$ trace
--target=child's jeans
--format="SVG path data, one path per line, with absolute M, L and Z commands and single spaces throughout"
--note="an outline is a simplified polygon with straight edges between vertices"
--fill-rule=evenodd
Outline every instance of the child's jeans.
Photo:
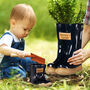
M 15 66 L 15 62 L 14 65 L 11 65 L 11 63 L 7 63 L 6 67 L 7 66 L 8 67 L 2 68 L 0 68 L 0 77 L 1 79 L 6 78 L 10 78 L 17 75 L 19 77 L 25 78 L 26 76 L 26 72 L 30 72 L 30 66 L 28 65 L 33 64 L 38 62 L 32 61 L 30 57 L 26 57 L 25 59 L 20 58 L 20 62 L 18 64 L 17 62 Z

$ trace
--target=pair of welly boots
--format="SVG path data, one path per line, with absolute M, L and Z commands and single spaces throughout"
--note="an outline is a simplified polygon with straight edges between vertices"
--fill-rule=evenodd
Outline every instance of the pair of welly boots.
M 46 80 L 45 75 L 45 71 L 46 65 L 44 64 L 31 64 L 30 67 L 30 82 L 33 84 L 42 84 L 42 83 L 46 84 L 50 82 L 51 81 Z
M 45 71 L 49 74 L 56 74 L 54 73 L 58 74 L 65 75 L 73 74 L 78 71 L 81 70 L 81 65 L 70 65 L 67 61 L 69 58 L 73 56 L 73 52 L 81 48 L 82 36 L 83 25 L 81 24 L 58 24 L 56 25 L 57 27 L 57 31 L 58 47 L 57 56 L 56 60 L 52 63 L 49 63 L 47 66 L 47 70 Z

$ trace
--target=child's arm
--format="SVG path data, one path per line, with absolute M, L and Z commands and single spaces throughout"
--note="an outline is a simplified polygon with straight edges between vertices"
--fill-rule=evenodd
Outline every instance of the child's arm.
M 16 57 L 25 58 L 25 56 L 30 55 L 30 53 L 26 53 L 25 51 L 18 50 L 10 47 L 5 44 L 1 44 L 3 45 L 0 45 L 0 53 L 5 55 L 13 57 L 14 54 Z
M 76 55 L 68 59 L 68 61 L 70 64 L 77 65 L 82 64 L 86 59 L 90 58 L 90 49 L 85 49 L 87 50 L 81 49 L 80 49 L 75 52 L 73 53 Z

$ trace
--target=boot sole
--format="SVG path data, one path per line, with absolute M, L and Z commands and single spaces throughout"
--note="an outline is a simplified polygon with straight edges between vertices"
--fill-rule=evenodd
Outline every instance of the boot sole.
M 46 69 L 46 73 L 49 74 L 53 75 L 57 73 L 55 71 L 56 69 L 52 67 L 48 67 L 47 65 Z
M 48 67 L 47 65 L 46 73 L 48 74 L 55 75 L 53 74 L 64 75 L 71 75 L 76 73 L 77 72 L 81 71 L 82 69 L 82 65 L 79 66 L 75 68 L 56 68 Z

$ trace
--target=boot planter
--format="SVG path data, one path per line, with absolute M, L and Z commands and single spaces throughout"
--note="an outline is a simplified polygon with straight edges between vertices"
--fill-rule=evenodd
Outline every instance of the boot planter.
M 44 74 L 45 74 L 45 70 L 46 66 L 45 64 L 31 64 L 30 67 L 30 82 L 33 84 L 38 84 L 45 83 L 46 84 L 50 82 L 51 81 L 46 80 Z
M 75 68 L 79 66 L 81 65 L 71 65 L 67 62 L 68 58 L 71 58 L 69 57 L 73 56 L 73 52 L 81 48 L 82 36 L 83 25 L 81 24 L 57 24 L 57 31 L 58 45 L 58 49 L 57 56 L 56 60 L 52 63 L 48 64 L 47 67 L 58 68 Z

